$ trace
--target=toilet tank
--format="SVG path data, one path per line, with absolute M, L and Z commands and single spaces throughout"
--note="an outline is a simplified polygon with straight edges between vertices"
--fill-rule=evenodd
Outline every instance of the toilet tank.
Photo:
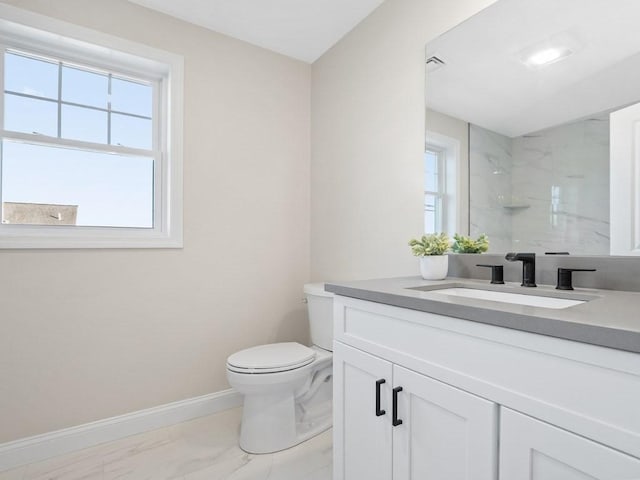
M 327 350 L 332 351 L 333 347 L 333 293 L 324 291 L 324 283 L 304 284 L 304 291 L 307 301 L 309 322 L 310 326 L 310 333 L 312 344 Z

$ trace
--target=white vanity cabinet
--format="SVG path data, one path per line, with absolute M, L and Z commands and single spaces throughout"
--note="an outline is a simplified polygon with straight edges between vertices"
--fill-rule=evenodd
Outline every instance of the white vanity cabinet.
M 432 478 L 454 480 L 491 480 L 495 478 L 497 451 L 497 434 L 496 429 L 498 408 L 496 404 L 394 364 L 393 371 L 393 388 L 403 388 L 397 395 L 397 414 L 403 423 L 393 428 L 393 478 L 417 480 Z
M 346 297 L 334 297 L 334 480 L 406 480 L 410 479 L 525 480 L 640 479 L 640 355 L 631 353 Z
M 336 448 L 346 454 L 336 456 L 334 480 L 353 479 L 384 480 L 399 479 L 495 480 L 497 454 L 497 405 L 485 400 L 353 348 L 337 343 L 334 352 L 334 394 L 336 415 L 334 425 Z
M 580 436 L 571 433 L 506 408 L 501 408 L 500 435 L 501 442 L 500 455 L 500 480 L 584 480 L 603 479 L 640 479 L 640 459 L 622 453 Z
M 392 380 L 392 363 L 341 344 L 334 343 L 334 374 L 334 450 L 346 453 L 335 457 L 334 468 L 334 480 L 353 479 L 388 480 L 392 478 L 392 432 L 390 420 L 391 391 L 387 386 Z M 376 407 L 376 397 L 380 407 L 386 406 L 385 413 L 380 413 Z

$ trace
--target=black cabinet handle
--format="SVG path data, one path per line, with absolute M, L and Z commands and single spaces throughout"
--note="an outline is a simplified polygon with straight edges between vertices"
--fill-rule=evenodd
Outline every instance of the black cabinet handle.
M 386 381 L 385 379 L 380 379 L 376 381 L 376 413 L 375 411 L 376 416 L 380 416 L 385 415 L 386 411 L 380 408 L 381 404 L 381 385 L 387 382 Z
M 392 389 L 393 394 L 392 415 L 392 425 L 395 426 L 401 425 L 404 422 L 398 418 L 398 413 L 397 409 L 398 401 L 398 393 L 403 391 L 403 387 L 396 387 Z

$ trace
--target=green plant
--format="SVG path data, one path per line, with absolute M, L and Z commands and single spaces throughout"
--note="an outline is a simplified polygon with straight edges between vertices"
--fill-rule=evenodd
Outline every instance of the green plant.
M 418 239 L 412 239 L 408 242 L 414 256 L 422 257 L 436 255 L 443 255 L 450 247 L 450 239 L 444 232 L 439 234 L 432 234 L 424 235 Z
M 487 251 L 489 247 L 489 241 L 487 235 L 481 234 L 475 241 L 471 237 L 455 234 L 452 249 L 454 253 L 483 253 Z

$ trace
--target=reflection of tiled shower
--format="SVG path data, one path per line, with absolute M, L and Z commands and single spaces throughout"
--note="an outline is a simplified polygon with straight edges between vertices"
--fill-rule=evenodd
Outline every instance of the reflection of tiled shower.
M 470 200 L 471 234 L 487 233 L 491 241 L 491 251 L 523 250 L 530 249 L 537 251 L 567 251 L 585 254 L 609 254 L 609 127 L 608 116 L 602 116 L 545 130 L 541 132 L 512 139 L 474 125 L 470 129 Z
M 511 198 L 512 192 L 511 178 L 512 162 L 512 141 L 507 137 L 476 126 L 471 124 L 470 133 L 470 230 L 473 237 L 485 232 L 490 237 L 491 251 L 507 251 L 511 249 L 511 240 L 512 234 L 511 219 L 503 208 L 506 201 Z

